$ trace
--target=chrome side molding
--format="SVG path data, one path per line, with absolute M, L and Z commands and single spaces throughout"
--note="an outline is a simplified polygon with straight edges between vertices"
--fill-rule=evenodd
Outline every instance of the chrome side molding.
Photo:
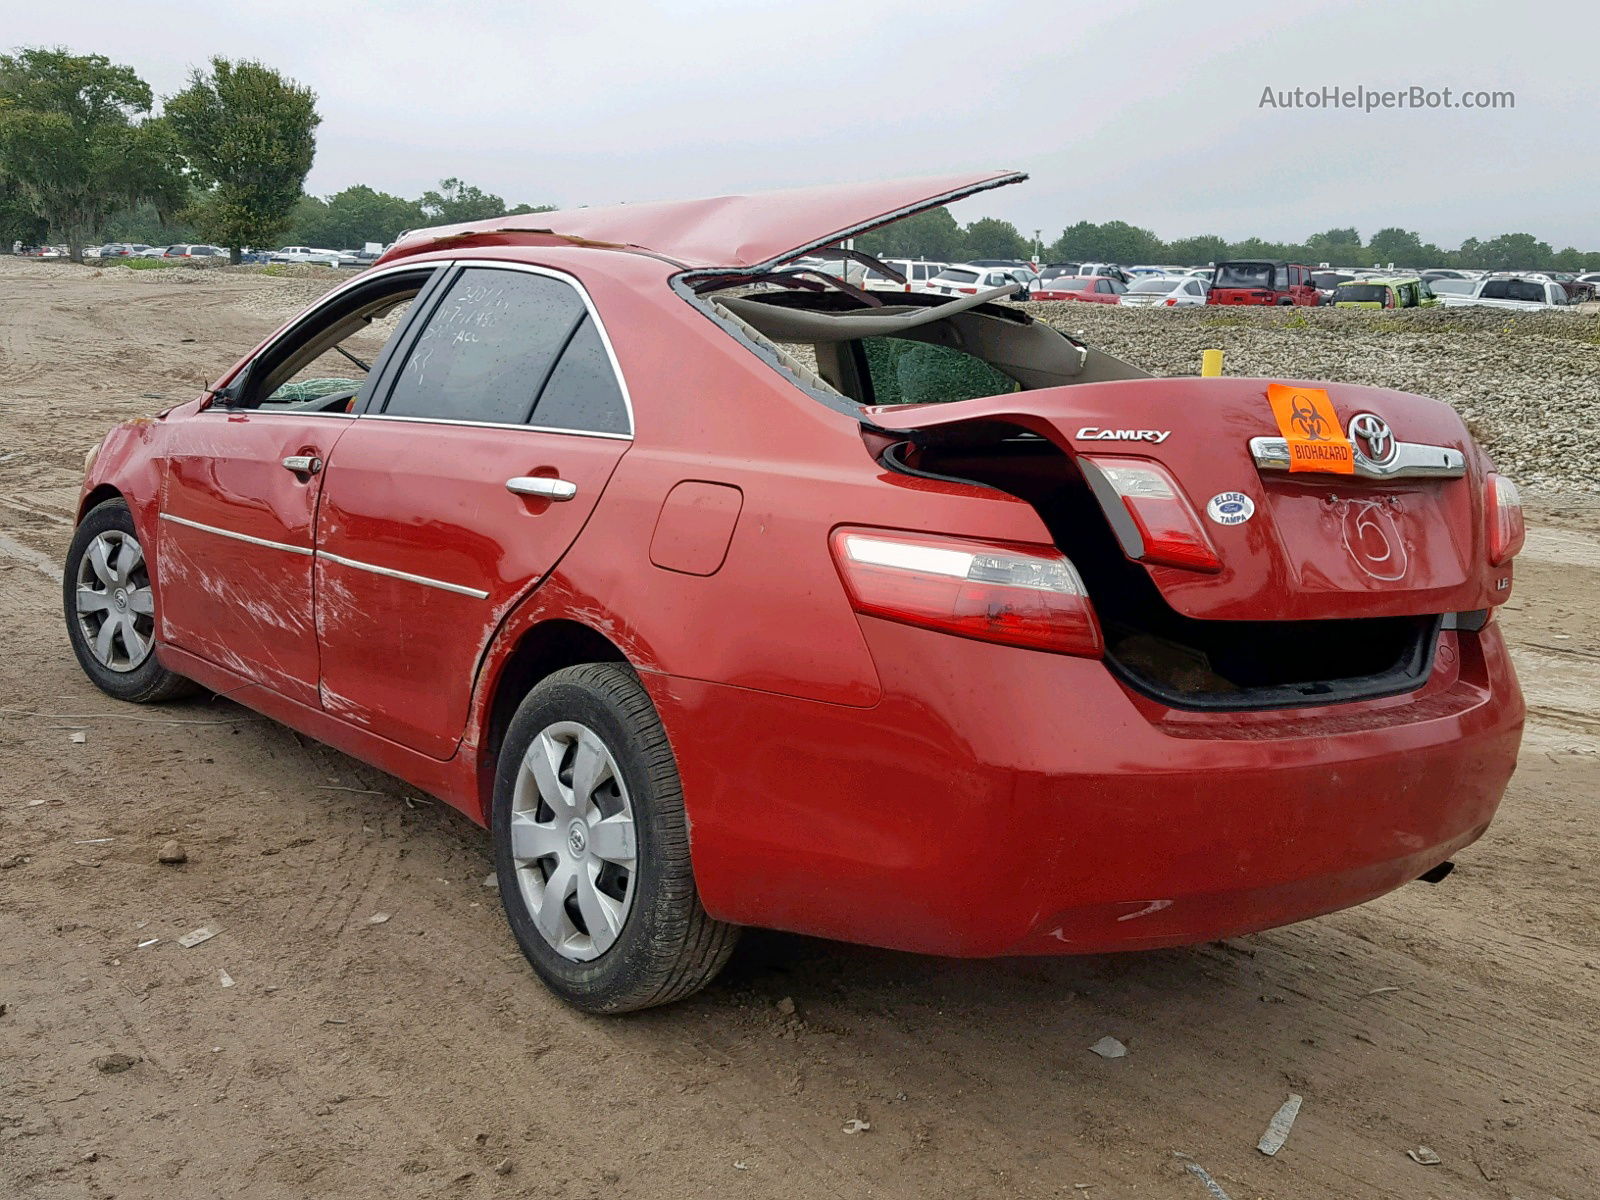
M 1381 464 L 1373 461 L 1357 449 L 1354 456 L 1355 474 L 1366 478 L 1382 480 L 1406 478 L 1458 478 L 1465 474 L 1465 457 L 1463 452 L 1452 448 L 1420 443 L 1396 442 L 1391 456 Z M 1259 470 L 1288 471 L 1291 464 L 1286 440 L 1281 437 L 1253 437 L 1249 444 L 1251 454 Z

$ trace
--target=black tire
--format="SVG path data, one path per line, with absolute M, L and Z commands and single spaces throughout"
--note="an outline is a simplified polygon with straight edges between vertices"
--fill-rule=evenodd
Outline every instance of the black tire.
M 674 1002 L 701 990 L 723 968 L 738 939 L 740 928 L 711 919 L 700 903 L 693 876 L 681 785 L 672 750 L 653 704 L 631 668 L 619 663 L 591 663 L 564 669 L 545 678 L 523 700 L 511 722 L 499 752 L 491 823 L 500 896 L 512 931 L 530 964 L 550 989 L 571 1006 L 593 1013 L 622 1013 Z M 636 846 L 631 903 L 614 943 L 597 957 L 579 962 L 560 953 L 541 933 L 522 890 L 512 850 L 511 825 L 515 785 L 528 748 L 543 730 L 563 722 L 578 723 L 597 734 L 614 760 L 632 804 Z
M 161 667 L 152 648 L 141 663 L 129 670 L 117 670 L 100 662 L 91 648 L 79 618 L 76 591 L 80 564 L 97 538 L 106 532 L 117 532 L 137 542 L 137 531 L 127 504 L 119 498 L 100 503 L 86 515 L 74 534 L 63 571 L 63 604 L 69 639 L 82 670 L 100 690 L 118 699 L 135 703 L 158 703 L 194 694 L 201 690 L 196 683 Z M 140 546 L 141 551 L 148 557 L 150 549 Z M 152 595 L 158 605 L 159 599 L 152 587 Z

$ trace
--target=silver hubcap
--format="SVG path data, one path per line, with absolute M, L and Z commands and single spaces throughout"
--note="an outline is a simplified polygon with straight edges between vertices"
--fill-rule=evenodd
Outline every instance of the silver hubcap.
M 612 755 L 597 733 L 573 721 L 549 725 L 534 738 L 520 767 L 512 801 L 511 848 L 521 895 L 543 937 L 560 955 L 576 962 L 598 958 L 613 945 L 628 916 L 633 898 L 636 854 L 635 829 L 630 797 Z
M 91 653 L 103 665 L 116 672 L 131 672 L 143 663 L 153 648 L 153 595 L 142 550 L 134 536 L 112 529 L 96 536 L 79 562 L 75 579 L 77 621 Z

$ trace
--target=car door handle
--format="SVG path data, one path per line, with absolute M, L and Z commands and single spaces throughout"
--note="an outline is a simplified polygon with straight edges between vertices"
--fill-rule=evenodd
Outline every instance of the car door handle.
M 514 477 L 506 481 L 506 489 L 515 494 L 545 498 L 555 501 L 568 501 L 574 498 L 578 490 L 576 484 L 559 478 L 543 477 Z
M 283 458 L 281 465 L 286 469 L 298 474 L 315 475 L 319 473 L 322 467 L 322 459 L 312 455 L 295 455 Z

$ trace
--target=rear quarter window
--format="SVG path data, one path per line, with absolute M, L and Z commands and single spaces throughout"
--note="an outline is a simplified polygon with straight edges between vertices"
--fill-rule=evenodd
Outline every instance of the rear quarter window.
M 630 433 L 630 421 L 626 402 L 610 357 L 593 318 L 586 315 L 568 343 L 534 407 L 531 421 L 535 426 L 581 432 L 625 434 Z

